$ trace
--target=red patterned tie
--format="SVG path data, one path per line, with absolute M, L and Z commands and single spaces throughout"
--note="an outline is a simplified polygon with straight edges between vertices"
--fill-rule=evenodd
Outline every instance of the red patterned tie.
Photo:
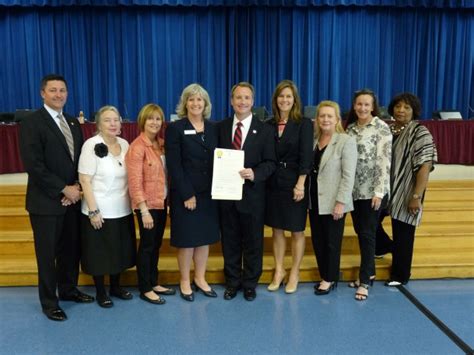
M 240 122 L 238 122 L 234 133 L 234 136 L 232 144 L 234 149 L 239 150 L 241 150 L 242 136 L 242 130 L 241 132 L 242 123 Z

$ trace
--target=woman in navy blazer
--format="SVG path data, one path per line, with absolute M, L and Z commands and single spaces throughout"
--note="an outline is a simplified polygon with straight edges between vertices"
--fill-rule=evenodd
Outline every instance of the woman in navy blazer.
M 317 107 L 314 125 L 315 135 L 313 167 L 310 179 L 310 198 L 311 202 L 309 214 L 313 246 L 321 278 L 321 282 L 315 286 L 315 295 L 321 295 L 328 294 L 337 284 L 339 276 L 341 247 L 346 213 L 353 210 L 352 192 L 354 183 L 357 159 L 357 152 L 355 139 L 344 133 L 341 121 L 339 105 L 332 101 L 322 101 Z
M 170 124 L 166 131 L 165 147 L 167 164 L 170 180 L 170 189 L 171 245 L 178 248 L 178 261 L 180 272 L 180 293 L 182 298 L 188 301 L 194 301 L 194 294 L 191 287 L 190 276 L 191 264 L 194 260 L 194 287 L 209 297 L 217 297 L 216 293 L 208 284 L 205 278 L 206 267 L 209 251 L 209 245 L 219 241 L 218 208 L 217 203 L 211 199 L 211 191 L 213 152 L 217 145 L 218 135 L 216 126 L 206 119 L 210 117 L 212 106 L 207 91 L 198 84 L 191 84 L 184 89 L 177 107 L 177 114 L 181 119 Z
M 273 231 L 273 246 L 275 265 L 273 280 L 267 289 L 272 292 L 278 290 L 286 275 L 283 263 L 286 249 L 285 230 L 291 232 L 293 260 L 289 280 L 285 288 L 285 293 L 294 293 L 297 289 L 300 265 L 304 254 L 305 244 L 305 237 L 304 232 L 306 224 L 308 201 L 305 185 L 306 178 L 310 171 L 312 154 L 313 132 L 311 121 L 301 116 L 301 103 L 296 85 L 291 80 L 284 80 L 277 85 L 272 98 L 272 107 L 274 118 L 270 123 L 274 132 L 275 146 L 277 161 L 277 169 L 268 181 L 266 197 L 265 224 L 271 226 Z

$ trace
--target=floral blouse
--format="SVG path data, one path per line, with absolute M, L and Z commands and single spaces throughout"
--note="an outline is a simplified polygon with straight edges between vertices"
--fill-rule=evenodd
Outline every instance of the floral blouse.
M 391 159 L 392 135 L 388 125 L 377 117 L 373 117 L 372 121 L 364 126 L 360 126 L 355 122 L 349 125 L 346 132 L 351 136 L 355 137 L 357 145 L 358 156 L 353 194 L 353 199 L 358 200 L 371 199 L 375 197 L 381 198 L 390 192 L 390 175 Z

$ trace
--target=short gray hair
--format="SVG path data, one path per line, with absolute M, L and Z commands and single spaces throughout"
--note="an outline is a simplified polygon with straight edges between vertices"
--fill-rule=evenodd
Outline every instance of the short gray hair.
M 109 105 L 107 105 L 102 107 L 96 112 L 95 117 L 95 122 L 97 131 L 98 133 L 98 128 L 101 122 L 101 117 L 104 112 L 108 111 L 112 111 L 116 113 L 118 116 L 121 123 L 122 121 L 122 119 L 120 114 L 118 110 L 115 106 Z

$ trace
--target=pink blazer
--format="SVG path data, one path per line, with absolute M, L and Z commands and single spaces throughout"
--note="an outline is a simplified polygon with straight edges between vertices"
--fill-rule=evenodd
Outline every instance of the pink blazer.
M 131 144 L 126 156 L 126 162 L 128 177 L 129 192 L 131 199 L 133 209 L 137 209 L 139 203 L 145 201 L 149 209 L 165 209 L 166 187 L 166 176 L 165 169 L 160 154 L 164 156 L 164 152 L 158 153 L 153 148 L 152 143 L 144 133 L 141 133 Z M 158 138 L 159 146 L 163 147 L 164 143 L 164 139 Z

